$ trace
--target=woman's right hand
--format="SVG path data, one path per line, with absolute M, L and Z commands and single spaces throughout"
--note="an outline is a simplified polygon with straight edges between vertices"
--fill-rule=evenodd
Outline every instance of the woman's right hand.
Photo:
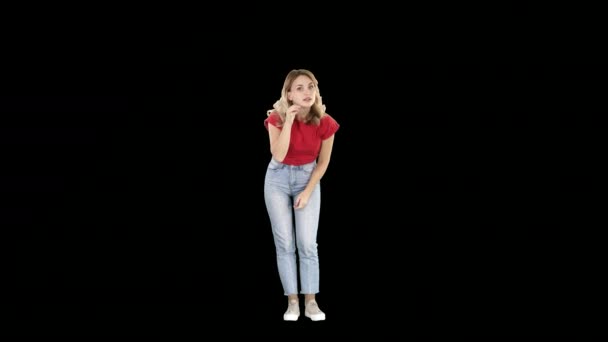
M 300 109 L 300 106 L 296 105 L 293 105 L 289 107 L 286 112 L 286 122 L 289 122 L 287 123 L 292 124 L 296 116 Z

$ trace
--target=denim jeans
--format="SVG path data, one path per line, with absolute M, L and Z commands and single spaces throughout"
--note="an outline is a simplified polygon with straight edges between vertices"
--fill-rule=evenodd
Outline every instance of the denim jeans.
M 301 294 L 315 294 L 319 292 L 319 267 L 317 247 L 317 233 L 320 210 L 320 183 L 316 184 L 306 206 L 301 209 L 293 209 L 294 202 L 297 197 L 305 188 L 316 165 L 314 161 L 308 164 L 296 166 L 284 164 L 275 160 L 271 159 L 266 172 L 264 188 L 265 201 L 272 229 L 276 251 L 279 275 L 285 295 L 298 294 L 298 272 L 296 256 L 296 246 L 298 254 Z M 294 215 L 295 217 L 295 230 L 294 227 Z

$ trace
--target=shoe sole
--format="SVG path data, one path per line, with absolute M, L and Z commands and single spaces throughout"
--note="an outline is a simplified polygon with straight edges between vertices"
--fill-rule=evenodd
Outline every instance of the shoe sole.
M 325 320 L 325 315 L 323 314 L 324 315 L 313 316 L 306 314 L 304 315 L 309 318 L 313 321 L 321 321 Z
M 284 315 L 284 321 L 297 321 L 299 317 L 299 315 Z

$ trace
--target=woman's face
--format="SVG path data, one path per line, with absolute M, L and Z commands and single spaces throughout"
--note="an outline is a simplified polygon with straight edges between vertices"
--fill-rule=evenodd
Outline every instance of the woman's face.
M 291 88 L 288 92 L 288 99 L 294 103 L 292 104 L 298 105 L 304 107 L 310 107 L 314 104 L 316 97 L 317 89 L 313 82 L 309 77 L 304 75 L 299 75 L 294 81 L 291 86 Z

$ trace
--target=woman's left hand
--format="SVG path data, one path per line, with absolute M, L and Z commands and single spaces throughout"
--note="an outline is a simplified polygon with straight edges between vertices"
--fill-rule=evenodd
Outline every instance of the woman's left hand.
M 311 194 L 306 191 L 301 192 L 296 198 L 294 206 L 295 209 L 301 209 L 305 207 L 308 202 L 310 195 Z

